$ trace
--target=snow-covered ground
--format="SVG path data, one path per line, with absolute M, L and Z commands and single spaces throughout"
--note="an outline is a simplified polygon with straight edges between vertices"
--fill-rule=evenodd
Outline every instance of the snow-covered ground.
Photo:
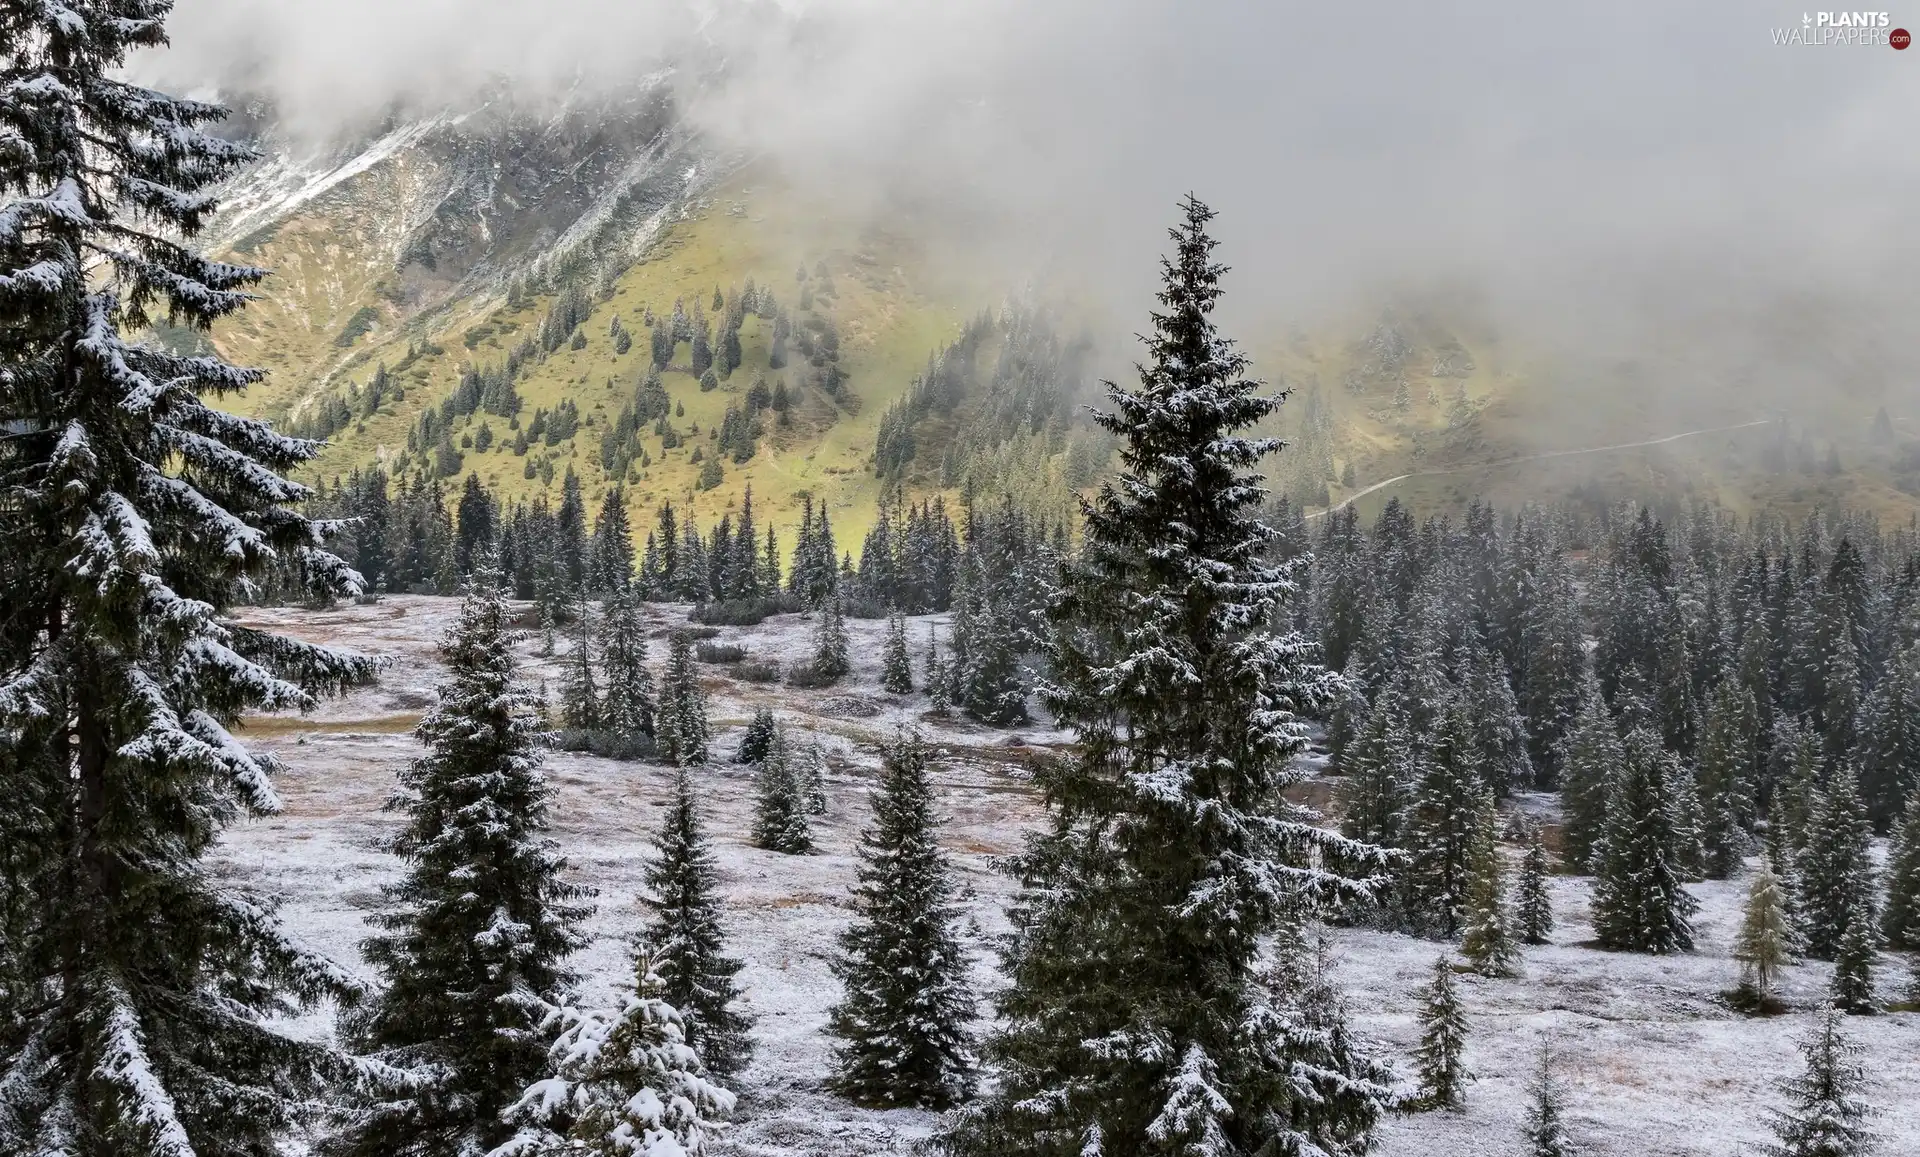
M 829 814 L 815 819 L 816 855 L 795 858 L 751 848 L 752 786 L 748 770 L 723 761 L 697 772 L 728 895 L 732 951 L 747 962 L 741 979 L 758 1022 L 759 1054 L 738 1083 L 742 1109 L 720 1153 L 760 1156 L 899 1154 L 934 1125 L 928 1114 L 857 1110 L 820 1089 L 832 1044 L 822 1030 L 838 989 L 828 969 L 837 933 L 847 925 L 856 844 L 884 738 L 900 725 L 917 725 L 938 749 L 946 843 L 963 878 L 981 989 L 996 983 L 991 944 L 1013 885 L 994 868 L 1040 816 L 1026 773 L 1031 757 L 1068 738 L 1043 724 L 1011 732 L 924 719 L 924 696 L 894 697 L 878 689 L 884 621 L 848 620 L 854 673 L 831 690 L 809 691 L 735 681 L 726 666 L 703 666 L 719 757 L 729 757 L 755 707 L 770 705 L 828 753 Z M 1467 1060 L 1476 1075 L 1465 1110 L 1391 1117 L 1377 1149 L 1389 1157 L 1477 1157 L 1526 1152 L 1519 1129 L 1541 1041 L 1551 1035 L 1575 1138 L 1593 1155 L 1742 1155 L 1767 1138 L 1764 1113 L 1779 1102 L 1774 1085 L 1799 1065 L 1793 1046 L 1825 987 L 1829 966 L 1809 963 L 1787 970 L 1786 996 L 1801 1011 L 1767 1020 L 1738 1016 L 1715 999 L 1736 979 L 1729 948 L 1744 894 L 1744 882 L 1697 884 L 1699 945 L 1694 954 L 1660 959 L 1592 949 L 1587 879 L 1560 877 L 1552 882 L 1558 924 L 1551 946 L 1526 950 L 1526 975 L 1514 980 L 1460 979 L 1473 1033 Z M 316 948 L 350 963 L 396 862 L 374 845 L 398 820 L 382 810 L 398 769 L 419 750 L 407 730 L 430 702 L 439 673 L 434 647 L 454 615 L 454 600 L 397 596 L 327 611 L 252 609 L 248 622 L 391 657 L 382 681 L 301 718 L 259 720 L 243 737 L 284 757 L 283 815 L 233 829 L 218 852 L 221 868 L 282 897 L 286 922 Z M 630 979 L 629 938 L 646 919 L 635 900 L 672 773 L 655 766 L 553 752 L 548 767 L 557 792 L 555 835 L 582 880 L 598 890 L 592 945 L 576 962 L 590 999 Z M 1416 1029 L 1412 1012 L 1438 946 L 1403 936 L 1341 930 L 1337 960 L 1355 1024 L 1406 1074 Z M 1920 1014 L 1849 1018 L 1846 1028 L 1864 1047 L 1886 1155 L 1920 1154 Z M 791 661 L 811 654 L 811 622 L 781 615 L 755 628 L 722 628 L 718 641 L 742 644 L 754 658 Z M 567 640 L 544 659 L 533 636 L 520 646 L 528 678 L 558 689 Z M 686 608 L 649 606 L 656 664 Z M 917 676 L 930 621 L 946 629 L 944 615 L 910 621 Z M 1905 968 L 1887 956 L 1880 973 L 1885 989 L 1905 988 Z

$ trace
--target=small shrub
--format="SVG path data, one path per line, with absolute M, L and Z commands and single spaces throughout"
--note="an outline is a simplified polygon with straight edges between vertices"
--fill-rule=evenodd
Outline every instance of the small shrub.
M 757 625 L 773 614 L 795 613 L 802 609 L 801 601 L 791 594 L 783 592 L 770 597 L 729 600 L 697 604 L 688 615 L 691 622 L 730 626 L 744 626 Z
M 787 685 L 798 689 L 819 689 L 832 686 L 838 682 L 839 676 L 825 673 L 821 671 L 811 663 L 795 665 L 789 672 L 786 679 Z
M 781 675 L 779 664 L 772 662 L 748 659 L 741 662 L 732 671 L 736 678 L 750 682 L 768 684 L 779 682 Z
M 696 658 L 701 662 L 712 664 L 730 664 L 742 662 L 748 654 L 743 646 L 728 644 L 701 643 L 695 649 Z
M 562 750 L 572 752 L 584 752 L 603 757 L 621 760 L 642 760 L 652 758 L 656 753 L 656 746 L 652 738 L 641 734 L 626 735 L 597 730 L 563 729 L 556 734 L 556 745 Z
M 684 635 L 691 640 L 696 641 L 715 639 L 720 633 L 719 627 L 710 626 L 690 626 L 658 631 L 654 632 L 654 636 L 660 638 L 669 638 L 675 635 Z
M 847 618 L 871 620 L 888 618 L 892 612 L 892 608 L 883 600 L 862 593 L 850 593 L 842 596 L 842 615 Z

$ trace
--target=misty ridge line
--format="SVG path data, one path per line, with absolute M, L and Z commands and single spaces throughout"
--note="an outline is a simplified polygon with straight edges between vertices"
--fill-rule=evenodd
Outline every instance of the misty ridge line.
M 1326 509 L 1305 515 L 1306 520 L 1318 519 L 1344 509 L 1356 501 L 1384 488 L 1411 478 L 1446 475 L 1498 468 L 1505 466 L 1539 460 L 1586 455 L 1661 445 L 1696 436 L 1747 429 L 1776 423 L 1776 419 L 1764 419 L 1732 425 L 1691 430 L 1647 440 L 1593 447 L 1557 450 L 1510 457 L 1492 461 L 1404 473 L 1372 484 Z
M 668 75 L 684 125 L 716 152 L 751 157 L 808 195 L 889 227 L 901 223 L 942 260 L 1006 285 L 1034 285 L 1099 319 L 1103 348 L 1116 349 L 1150 293 L 1167 207 L 1190 187 L 1221 212 L 1220 240 L 1237 273 L 1227 302 L 1236 329 L 1337 328 L 1410 288 L 1457 285 L 1481 302 L 1488 329 L 1567 369 L 1635 351 L 1663 362 L 1701 356 L 1689 393 L 1715 402 L 1748 388 L 1784 412 L 1803 413 L 1806 393 L 1845 375 L 1870 395 L 1911 397 L 1920 361 L 1899 335 L 1920 301 L 1920 237 L 1905 224 L 1920 195 L 1920 157 L 1905 142 L 1920 103 L 1920 70 L 1898 53 L 1794 53 L 1768 42 L 1776 17 L 1732 0 L 1675 8 L 1627 4 L 1586 12 L 1385 0 L 1365 14 L 1284 0 L 1256 7 L 1216 0 L 634 0 L 179 0 L 172 50 L 140 63 L 143 81 L 262 95 L 276 131 L 324 134 L 398 110 L 423 117 L 469 106 L 488 86 L 502 85 L 519 112 L 614 96 L 646 72 Z M 1780 349 L 1781 313 L 1816 319 L 1800 349 Z

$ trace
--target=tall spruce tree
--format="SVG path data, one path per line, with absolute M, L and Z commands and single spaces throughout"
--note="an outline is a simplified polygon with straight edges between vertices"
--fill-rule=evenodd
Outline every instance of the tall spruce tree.
M 1776 980 L 1793 952 L 1795 941 L 1779 881 L 1767 865 L 1762 864 L 1750 883 L 1741 925 L 1736 935 L 1734 957 L 1741 966 L 1740 986 L 1758 1006 L 1764 1007 L 1771 998 Z
M 770 747 L 776 727 L 776 721 L 771 709 L 763 707 L 757 709 L 744 732 L 733 761 L 740 764 L 757 764 L 764 759 Z
M 1658 954 L 1690 950 L 1693 944 L 1692 915 L 1699 903 L 1681 885 L 1674 826 L 1673 781 L 1680 769 L 1677 758 L 1662 748 L 1660 739 L 1644 726 L 1626 737 L 1625 760 L 1609 794 L 1607 828 L 1594 890 L 1593 921 L 1597 939 L 1606 947 Z
M 1554 923 L 1547 879 L 1551 872 L 1548 852 L 1538 825 L 1528 825 L 1527 844 L 1516 889 L 1515 912 L 1517 930 L 1523 942 L 1530 945 L 1546 944 Z
M 1798 1045 L 1805 1064 L 1805 1074 L 1786 1080 L 1780 1087 L 1789 1107 L 1771 1113 L 1770 1127 L 1777 1140 L 1763 1151 L 1770 1157 L 1866 1157 L 1875 1150 L 1876 1138 L 1865 1124 L 1874 1112 L 1861 1096 L 1868 1077 L 1858 1059 L 1862 1048 L 1842 1033 L 1838 1011 L 1830 1007 L 1823 1012 L 1819 1024 Z
M 1783 718 L 1776 720 L 1772 758 L 1775 768 L 1773 776 L 1773 794 L 1770 804 L 1770 827 L 1779 831 L 1791 849 L 1797 853 L 1808 845 L 1813 817 L 1818 801 L 1822 769 L 1822 756 L 1818 733 L 1803 719 L 1788 720 Z
M 709 759 L 710 728 L 704 691 L 699 686 L 692 654 L 692 640 L 686 631 L 676 631 L 671 638 L 668 660 L 664 670 L 655 723 L 656 747 L 662 762 L 676 766 L 704 765 Z
M 1461 660 L 1463 680 L 1460 694 L 1467 705 L 1487 786 L 1502 797 L 1514 787 L 1530 783 L 1534 776 L 1526 725 L 1513 694 L 1506 664 L 1475 636 L 1471 636 Z
M 1915 795 L 1920 795 L 1920 645 L 1902 650 L 1867 700 L 1860 755 L 1862 795 L 1870 818 L 1881 831 L 1887 829 Z
M 756 811 L 753 835 L 756 845 L 768 850 L 794 855 L 806 854 L 814 850 L 807 818 L 808 810 L 800 760 L 784 725 L 777 724 L 756 773 Z
M 822 599 L 814 642 L 813 669 L 816 675 L 829 682 L 836 681 L 850 673 L 849 642 L 844 619 L 844 609 L 841 597 L 836 595 Z
M 903 617 L 897 612 L 889 616 L 887 634 L 883 656 L 883 666 L 881 682 L 883 689 L 893 694 L 909 694 L 914 690 L 906 637 L 906 625 Z
M 955 596 L 956 605 L 949 670 L 953 698 L 971 719 L 997 726 L 1010 726 L 1028 719 L 1028 683 L 1020 661 L 1020 641 L 1025 635 L 1009 602 L 1008 593 L 988 580 L 977 552 L 971 550 L 962 571 L 963 580 Z
M 389 806 L 407 817 L 389 848 L 408 866 L 402 881 L 385 889 L 392 907 L 375 918 L 385 932 L 366 941 L 363 953 L 385 981 L 380 994 L 345 1023 L 348 1040 L 412 1077 L 382 1089 L 370 1102 L 357 1105 L 335 1149 L 346 1154 L 382 1157 L 485 1151 L 509 1139 L 501 1114 L 543 1069 L 545 1047 L 538 1033 L 545 1005 L 562 1003 L 575 980 L 564 959 L 585 942 L 576 926 L 586 915 L 581 889 L 561 879 L 565 864 L 544 832 L 552 793 L 542 775 L 536 697 L 518 676 L 509 611 L 493 571 L 481 569 L 440 651 L 449 671 L 436 704 L 416 729 L 430 751 L 401 772 L 400 791 Z
M 655 735 L 656 708 L 654 679 L 649 666 L 645 631 L 630 583 L 615 590 L 607 601 L 602 629 L 601 665 L 604 688 L 601 725 L 616 738 L 629 742 L 638 737 Z
M 954 931 L 958 916 L 950 865 L 938 844 L 926 745 L 916 736 L 903 734 L 885 747 L 880 790 L 873 800 L 873 825 L 862 834 L 856 894 L 862 917 L 842 935 L 834 971 L 846 990 L 830 1014 L 829 1031 L 839 1039 L 831 1087 L 859 1103 L 881 1106 L 944 1109 L 970 1096 L 975 1065 L 969 1033 L 976 1006 L 967 975 L 968 963 Z
M 1490 977 L 1510 977 L 1518 974 L 1520 958 L 1505 897 L 1505 863 L 1497 842 L 1498 812 L 1488 788 L 1488 793 L 1482 805 L 1462 936 L 1461 952 L 1479 974 Z
M 1831 999 L 1835 1006 L 1850 1014 L 1864 1015 L 1876 1012 L 1880 1009 L 1875 994 L 1874 970 L 1880 945 L 1879 931 L 1873 913 L 1868 909 L 1853 912 L 1838 949 L 1831 984 Z
M 1484 778 L 1472 727 L 1463 705 L 1455 700 L 1444 709 L 1435 737 L 1425 757 L 1406 836 L 1409 858 L 1400 884 L 1409 924 L 1421 933 L 1445 938 L 1455 935 L 1466 922 L 1474 873 L 1482 844 Z
M 1850 765 L 1842 765 L 1816 797 L 1807 845 L 1796 861 L 1800 913 L 1807 954 L 1818 960 L 1835 960 L 1846 932 L 1862 911 L 1872 914 L 1875 905 L 1870 823 L 1860 800 Z
M 1525 1133 L 1530 1146 L 1531 1157 L 1574 1157 L 1577 1152 L 1568 1134 L 1564 1118 L 1564 1094 L 1555 1075 L 1550 1041 L 1543 1041 L 1537 1070 L 1528 1090 L 1531 1100 L 1528 1111 Z
M 1708 710 L 1698 754 L 1696 778 L 1702 820 L 1701 837 L 1704 871 L 1709 878 L 1726 879 L 1737 873 L 1750 847 L 1750 834 L 1757 818 L 1754 811 L 1754 790 L 1749 778 L 1755 765 L 1758 718 L 1750 693 L 1741 684 L 1728 679 L 1715 691 Z
M 950 677 L 940 653 L 936 629 L 933 624 L 928 623 L 928 646 L 924 663 L 924 681 L 930 702 L 930 709 L 935 716 L 945 716 L 951 709 Z
M 328 997 L 354 998 L 350 975 L 287 940 L 265 901 L 211 874 L 202 859 L 232 820 L 276 812 L 273 757 L 248 751 L 228 733 L 243 712 L 307 708 L 315 695 L 368 679 L 370 661 L 237 624 L 233 602 L 286 576 L 308 598 L 352 597 L 362 579 L 323 547 L 323 527 L 300 512 L 310 491 L 284 477 L 322 448 L 206 404 L 262 379 L 207 352 L 189 356 L 121 336 L 167 322 L 194 336 L 243 307 L 264 270 L 203 259 L 189 244 L 215 209 L 217 185 L 253 156 L 246 146 L 206 130 L 225 110 L 132 85 L 121 74 L 130 53 L 166 44 L 164 0 L 78 0 L 63 4 L 11 4 L 0 24 L 0 508 L 0 784 L 9 818 L 0 822 L 0 902 L 0 1152 L 183 1157 L 268 1154 L 331 1066 L 327 1048 L 283 1033 L 275 1014 Z
M 1429 983 L 1421 992 L 1422 1006 L 1418 1016 L 1421 1032 L 1416 1051 L 1422 1102 L 1429 1108 L 1459 1108 L 1464 1102 L 1465 1086 L 1470 1077 L 1464 1061 L 1464 1050 L 1468 1032 L 1467 1020 L 1453 980 L 1453 964 L 1447 953 L 1443 952 L 1436 958 Z
M 1620 735 L 1595 677 L 1589 673 L 1580 707 L 1561 759 L 1562 768 L 1565 859 L 1576 871 L 1589 872 L 1595 871 L 1595 851 L 1605 835 L 1609 783 L 1625 757 Z
M 633 540 L 627 513 L 624 487 L 616 483 L 605 494 L 595 525 L 591 545 L 588 580 L 593 589 L 610 594 L 624 590 L 631 584 L 633 575 Z
M 572 649 L 566 657 L 566 672 L 561 691 L 561 721 L 569 731 L 593 734 L 602 730 L 603 708 L 596 669 L 591 613 L 582 589 L 576 602 Z
M 642 938 L 643 953 L 658 979 L 658 996 L 679 1011 L 686 1039 L 709 1071 L 723 1077 L 739 1072 L 750 1058 L 752 1017 L 735 1006 L 742 995 L 735 979 L 743 963 L 725 955 L 718 868 L 696 804 L 688 771 L 683 767 L 676 772 L 673 797 L 655 841 L 656 856 L 646 871 L 647 894 L 643 898 L 654 915 Z
M 1414 798 L 1418 756 L 1406 717 L 1404 699 L 1394 685 L 1382 690 L 1342 761 L 1346 775 L 1340 787 L 1341 830 L 1348 838 L 1384 847 L 1400 847 Z
M 1292 1084 L 1272 995 L 1254 982 L 1258 945 L 1290 905 L 1366 893 L 1323 863 L 1379 864 L 1382 854 L 1320 829 L 1282 795 L 1306 736 L 1296 713 L 1329 699 L 1334 681 L 1311 662 L 1311 645 L 1290 630 L 1295 580 L 1264 560 L 1277 535 L 1254 516 L 1264 494 L 1251 471 L 1278 443 L 1241 434 L 1280 405 L 1244 375 L 1246 363 L 1208 319 L 1220 292 L 1206 207 L 1189 196 L 1165 274 L 1138 390 L 1108 386 L 1114 410 L 1095 419 L 1122 440 L 1121 475 L 1085 504 L 1082 551 L 1061 568 L 1061 587 L 1051 607 L 1053 683 L 1043 691 L 1048 708 L 1078 735 L 1078 752 L 1037 777 L 1052 821 L 1016 866 L 1025 886 L 1013 909 L 1001 1027 L 988 1046 L 1002 1067 L 999 1085 L 945 1135 L 949 1150 L 1002 1157 L 1110 1152 L 1257 1152 L 1286 1146 L 1305 1099 Z
M 1886 901 L 1882 914 L 1882 929 L 1887 946 L 1897 951 L 1920 952 L 1920 792 L 1909 798 L 1906 810 L 1890 841 L 1886 887 Z

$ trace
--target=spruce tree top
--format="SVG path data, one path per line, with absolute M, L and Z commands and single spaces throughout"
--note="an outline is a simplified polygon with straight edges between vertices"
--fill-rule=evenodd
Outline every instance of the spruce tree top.
M 1122 473 L 1083 505 L 1085 528 L 1082 555 L 1064 566 L 1062 588 L 1053 608 L 1056 682 L 1042 693 L 1055 717 L 1081 731 L 1090 764 L 1110 759 L 1122 743 L 1131 749 L 1135 775 L 1081 780 L 1096 798 L 1059 800 L 1069 808 L 1118 809 L 1157 802 L 1185 807 L 1201 795 L 1221 794 L 1236 807 L 1261 808 L 1306 735 L 1295 713 L 1331 693 L 1333 678 L 1308 663 L 1308 645 L 1297 636 L 1262 634 L 1297 587 L 1290 575 L 1264 561 L 1274 533 L 1254 516 L 1265 494 L 1252 468 L 1281 442 L 1237 433 L 1275 412 L 1284 396 L 1262 395 L 1261 383 L 1246 376 L 1247 361 L 1210 321 L 1224 267 L 1212 261 L 1211 210 L 1189 195 L 1182 204 L 1185 222 L 1171 231 L 1176 251 L 1162 261 L 1163 283 L 1137 391 L 1107 383 L 1113 412 L 1095 412 L 1098 423 L 1123 438 Z

